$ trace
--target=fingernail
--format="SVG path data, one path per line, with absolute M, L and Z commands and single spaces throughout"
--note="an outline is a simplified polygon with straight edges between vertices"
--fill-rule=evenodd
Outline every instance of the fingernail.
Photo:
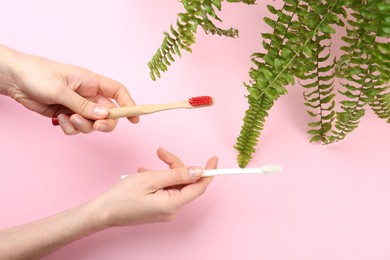
M 106 131 L 107 129 L 107 125 L 103 124 L 101 124 L 97 126 L 96 130 L 101 131 Z
M 193 179 L 196 179 L 200 177 L 201 175 L 202 177 L 203 172 L 203 168 L 201 167 L 195 166 L 188 168 L 189 173 Z
M 82 122 L 82 121 L 78 116 L 74 116 L 70 118 L 70 122 L 76 126 L 81 126 Z
M 107 116 L 109 111 L 108 110 L 108 109 L 103 107 L 97 106 L 95 106 L 93 110 L 93 113 L 98 116 L 103 117 Z
M 58 121 L 60 125 L 63 125 L 67 123 L 67 116 L 66 116 L 62 114 L 61 114 L 57 116 L 58 120 Z

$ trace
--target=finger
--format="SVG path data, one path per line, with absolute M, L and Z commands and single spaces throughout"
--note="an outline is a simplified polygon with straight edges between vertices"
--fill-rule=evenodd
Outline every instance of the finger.
M 218 164 L 218 157 L 214 156 L 208 160 L 206 164 L 205 169 L 216 169 Z M 203 177 L 197 182 L 204 182 L 208 187 L 208 185 L 213 179 L 213 177 Z
M 94 119 L 94 120 L 106 118 L 108 115 L 108 108 L 97 104 L 81 96 L 75 92 L 71 88 L 65 87 L 63 92 L 58 98 L 58 102 L 71 110 L 76 113 L 88 119 Z
M 105 120 L 96 120 L 93 125 L 93 129 L 98 131 L 105 132 L 110 132 L 114 130 L 117 124 L 117 120 L 109 119 Z
M 218 161 L 218 157 L 214 156 L 212 157 L 208 160 L 206 164 L 205 169 L 216 169 L 217 167 Z
M 77 114 L 74 114 L 70 116 L 69 120 L 70 122 L 77 131 L 84 133 L 89 133 L 93 131 L 93 122 L 84 118 Z
M 208 186 L 211 182 L 213 179 L 213 177 L 203 177 L 196 182 L 192 184 L 187 185 L 182 188 L 180 193 L 180 197 L 177 199 L 178 207 L 181 207 L 189 203 L 194 200 L 205 192 Z M 208 160 L 205 169 L 214 169 L 217 167 L 218 159 L 217 157 L 213 157 Z
M 145 172 L 150 170 L 148 169 L 143 167 L 139 167 L 137 171 L 138 172 Z
M 113 99 L 117 102 L 119 106 L 123 107 L 124 106 L 132 106 L 136 105 L 130 94 L 125 86 L 118 82 L 109 78 L 101 76 L 102 75 L 97 75 L 99 79 L 99 85 L 100 93 L 103 95 Z M 131 117 L 127 118 L 133 123 L 135 123 L 139 122 L 139 116 L 134 116 L 136 117 Z
M 216 157 L 211 157 L 206 164 L 205 169 L 215 169 L 217 165 L 218 161 L 218 158 Z M 206 187 L 213 179 L 213 177 L 202 177 L 196 182 L 201 182 L 205 183 Z M 177 185 L 169 188 L 175 188 L 180 190 L 184 187 L 188 185 L 185 184 L 181 184 L 183 185 Z
M 179 185 L 192 183 L 196 181 L 200 178 L 203 173 L 203 168 L 194 166 L 196 167 L 183 167 L 175 168 L 170 170 L 157 172 L 152 172 L 153 176 L 153 183 L 151 189 L 156 190 L 174 186 Z
M 116 126 L 118 121 L 117 119 L 99 119 L 101 120 L 96 120 L 94 124 L 93 125 L 93 129 L 96 130 L 104 132 L 110 132 L 115 129 Z M 109 99 L 103 96 L 99 95 L 93 100 L 98 104 L 100 104 L 104 106 L 109 108 L 116 107 L 116 105 Z
M 64 114 L 60 114 L 59 116 L 58 114 L 58 120 L 61 127 L 63 131 L 66 135 L 75 135 L 79 133 L 79 131 L 78 130 L 74 128 L 74 126 L 70 123 L 69 118 L 68 116 Z
M 116 120 L 109 119 L 105 120 L 102 120 L 97 123 L 93 121 L 87 119 L 78 114 L 72 114 L 69 119 L 70 123 L 72 124 L 74 128 L 80 132 L 87 134 L 95 130 L 106 131 L 111 131 L 115 128 L 116 124 Z M 97 95 L 93 101 L 93 102 L 98 103 L 104 106 L 105 107 L 115 107 L 115 104 L 113 103 L 109 100 L 100 95 Z
M 169 165 L 170 169 L 181 167 L 183 167 L 185 166 L 181 160 L 175 155 L 169 152 L 163 148 L 161 147 L 159 147 L 157 151 L 157 154 L 160 159 L 164 162 Z

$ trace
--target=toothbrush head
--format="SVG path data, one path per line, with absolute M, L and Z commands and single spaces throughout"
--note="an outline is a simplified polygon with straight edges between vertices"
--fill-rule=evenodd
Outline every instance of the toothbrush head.
M 282 167 L 278 165 L 265 165 L 261 167 L 262 170 L 264 174 L 273 174 L 280 173 L 282 171 Z
M 199 96 L 197 97 L 193 97 L 188 100 L 189 104 L 194 107 L 209 106 L 210 106 L 214 104 L 214 98 L 210 96 Z

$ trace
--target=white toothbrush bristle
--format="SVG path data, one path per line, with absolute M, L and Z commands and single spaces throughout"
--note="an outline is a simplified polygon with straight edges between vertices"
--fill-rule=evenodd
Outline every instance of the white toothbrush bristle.
M 260 168 L 263 170 L 263 173 L 268 174 L 273 174 L 281 172 L 282 170 L 281 166 L 277 165 L 264 165 L 264 166 Z

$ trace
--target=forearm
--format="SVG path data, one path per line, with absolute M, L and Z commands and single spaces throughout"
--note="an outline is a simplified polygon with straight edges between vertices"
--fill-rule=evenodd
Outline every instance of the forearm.
M 96 214 L 96 208 L 92 203 L 88 203 L 81 206 L 65 211 L 54 216 L 24 225 L 0 231 L 0 259 L 39 259 L 64 246 L 74 241 L 104 229 L 107 227 L 102 219 Z
M 15 83 L 15 81 L 13 73 L 13 68 L 15 65 L 20 55 L 21 54 L 0 44 L 0 94 L 10 96 L 10 92 L 12 87 Z

